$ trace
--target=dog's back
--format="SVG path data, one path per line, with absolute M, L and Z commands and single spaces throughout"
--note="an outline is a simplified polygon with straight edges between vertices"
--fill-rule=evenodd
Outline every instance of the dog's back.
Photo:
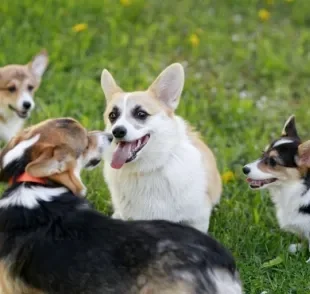
M 66 192 L 49 202 L 40 202 L 40 206 L 31 209 L 13 206 L 1 209 L 0 227 L 3 232 L 3 241 L 0 252 L 1 257 L 1 264 L 12 281 L 16 281 L 26 289 L 36 289 L 37 293 L 61 294 L 74 293 L 97 294 L 106 293 L 183 293 L 191 294 L 241 293 L 241 287 L 233 258 L 217 241 L 189 227 L 162 221 L 152 221 L 126 222 L 109 219 L 90 208 L 87 202 L 74 196 L 71 192 Z M 16 285 L 14 294 L 24 293 Z M 16 186 L 7 193 L 12 193 L 21 187 Z M 5 198 L 12 197 L 6 193 Z M 34 186 L 30 184 L 29 189 Z

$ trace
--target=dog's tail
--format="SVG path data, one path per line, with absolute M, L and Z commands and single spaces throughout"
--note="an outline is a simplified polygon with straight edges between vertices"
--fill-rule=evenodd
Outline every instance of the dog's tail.
M 158 260 L 159 264 L 161 269 L 165 269 L 165 274 L 173 281 L 179 284 L 182 284 L 187 291 L 181 293 L 196 294 L 241 294 L 243 293 L 241 281 L 233 259 L 230 253 L 225 248 L 218 250 L 219 248 L 215 251 L 214 248 L 195 244 L 182 244 L 168 241 L 162 243 L 159 251 L 160 257 Z

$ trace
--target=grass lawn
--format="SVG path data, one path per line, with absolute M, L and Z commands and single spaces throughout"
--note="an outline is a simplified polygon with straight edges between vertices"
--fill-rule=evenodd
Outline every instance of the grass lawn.
M 310 265 L 305 263 L 310 254 L 305 251 L 293 256 L 287 253 L 288 244 L 298 241 L 296 237 L 280 231 L 276 222 L 274 210 L 267 193 L 250 191 L 241 173 L 241 167 L 246 163 L 257 158 L 270 139 L 279 136 L 284 122 L 291 113 L 295 113 L 301 136 L 305 139 L 310 139 L 309 111 L 310 84 L 310 33 L 309 0 L 156 0 L 143 1 L 139 0 L 0 0 L 0 65 L 25 62 L 44 46 L 50 53 L 50 64 L 36 97 L 37 107 L 27 124 L 35 123 L 50 117 L 71 116 L 79 120 L 89 129 L 104 128 L 102 116 L 105 105 L 105 101 L 100 85 L 100 75 L 103 68 L 107 68 L 127 91 L 146 88 L 157 75 L 171 62 L 182 62 L 186 69 L 186 83 L 178 112 L 199 130 L 216 154 L 220 170 L 229 180 L 232 171 L 234 178 L 225 183 L 223 197 L 212 218 L 210 232 L 234 253 L 240 270 L 246 293 L 310 293 Z M 82 175 L 89 190 L 89 197 L 98 208 L 107 213 L 111 212 L 109 194 L 103 179 L 101 169 Z

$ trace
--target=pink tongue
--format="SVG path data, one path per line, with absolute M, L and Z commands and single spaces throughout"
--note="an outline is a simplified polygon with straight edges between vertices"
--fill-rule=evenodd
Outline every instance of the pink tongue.
M 126 162 L 126 160 L 130 158 L 132 154 L 131 151 L 133 148 L 131 147 L 133 147 L 131 142 L 126 143 L 122 142 L 121 142 L 119 143 L 118 143 L 116 148 L 113 154 L 112 158 L 111 167 L 115 169 L 120 169 Z

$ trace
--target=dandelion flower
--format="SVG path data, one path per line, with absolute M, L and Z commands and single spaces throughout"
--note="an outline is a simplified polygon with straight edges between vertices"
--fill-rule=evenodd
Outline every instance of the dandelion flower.
M 192 46 L 193 47 L 197 47 L 199 45 L 200 41 L 200 40 L 197 34 L 193 33 L 195 34 L 191 34 L 189 38 L 189 41 Z
M 132 0 L 120 0 L 121 5 L 126 6 L 130 6 L 132 4 Z
M 234 173 L 231 171 L 227 171 L 223 173 L 222 176 L 222 180 L 224 184 L 228 183 L 229 182 L 234 181 L 235 177 Z
M 80 32 L 86 30 L 88 27 L 89 26 L 85 23 L 80 23 L 75 25 L 74 25 L 72 29 L 74 32 Z
M 261 9 L 260 11 L 259 9 L 258 16 L 259 17 L 261 21 L 267 21 L 270 17 L 270 13 L 269 11 L 265 9 Z

